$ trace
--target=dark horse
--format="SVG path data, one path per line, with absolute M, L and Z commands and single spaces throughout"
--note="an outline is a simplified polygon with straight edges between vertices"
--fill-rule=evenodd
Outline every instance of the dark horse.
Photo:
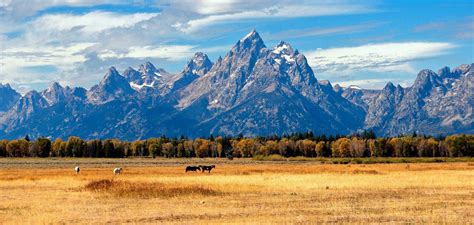
M 190 171 L 194 171 L 195 172 L 199 170 L 200 172 L 201 168 L 198 166 L 187 166 L 185 171 L 187 172 Z
M 208 171 L 209 174 L 214 167 L 215 169 L 215 165 L 208 166 L 204 166 L 200 165 L 199 168 L 200 166 L 201 172 Z

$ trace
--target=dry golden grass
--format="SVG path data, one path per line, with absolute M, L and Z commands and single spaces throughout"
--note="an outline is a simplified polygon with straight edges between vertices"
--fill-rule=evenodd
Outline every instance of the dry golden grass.
M 175 223 L 179 224 L 206 223 L 411 223 L 431 223 L 472 224 L 474 215 L 474 166 L 470 163 L 401 164 L 331 165 L 304 162 L 275 164 L 265 163 L 234 162 L 230 164 L 219 162 L 211 174 L 196 172 L 184 173 L 184 165 L 137 166 L 129 165 L 120 176 L 113 176 L 112 167 L 83 167 L 80 175 L 75 175 L 72 169 L 43 165 L 36 169 L 8 166 L 0 170 L 0 223 L 14 224 L 63 223 Z
M 85 185 L 84 190 L 102 194 L 107 197 L 117 197 L 124 198 L 122 197 L 135 198 L 165 198 L 189 196 L 210 196 L 220 194 L 211 188 L 200 185 L 171 184 L 167 184 L 155 182 L 151 183 L 147 182 L 141 182 L 119 181 L 112 179 L 101 179 L 92 181 Z

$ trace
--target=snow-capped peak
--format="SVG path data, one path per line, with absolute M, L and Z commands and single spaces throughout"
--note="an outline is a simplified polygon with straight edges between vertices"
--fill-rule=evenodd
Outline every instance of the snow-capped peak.
M 281 54 L 292 55 L 294 53 L 293 49 L 290 44 L 285 42 L 281 41 L 278 45 L 274 47 L 272 52 L 276 54 Z
M 202 76 L 210 70 L 213 64 L 209 59 L 207 55 L 201 52 L 198 52 L 194 54 L 194 55 L 188 62 L 182 73 L 191 73 L 200 76 Z
M 124 75 L 132 88 L 138 91 L 144 87 L 156 88 L 162 84 L 164 79 L 170 75 L 166 71 L 160 68 L 156 68 L 150 61 L 140 65 L 138 71 L 134 70 L 131 68 L 127 69 Z
M 288 63 L 296 62 L 294 57 L 295 53 L 291 45 L 285 42 L 281 41 L 278 45 L 273 48 L 272 53 L 276 55 L 278 57 L 274 60 L 278 63 L 282 62 L 280 58 L 286 59 L 284 60 Z

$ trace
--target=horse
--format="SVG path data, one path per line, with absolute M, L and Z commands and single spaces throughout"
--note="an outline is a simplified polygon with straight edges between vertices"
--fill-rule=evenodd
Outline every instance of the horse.
M 213 168 L 214 170 L 215 166 L 216 165 L 211 165 L 209 166 L 200 166 L 200 168 L 202 172 L 207 171 L 208 171 L 209 174 Z
M 185 170 L 185 172 L 192 171 L 196 172 L 196 171 L 200 170 L 199 171 L 202 169 L 198 166 L 187 166 Z

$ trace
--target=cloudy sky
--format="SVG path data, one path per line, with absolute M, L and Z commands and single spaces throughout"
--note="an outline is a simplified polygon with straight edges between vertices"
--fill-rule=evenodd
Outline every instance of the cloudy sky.
M 196 0 L 164 1 L 142 0 L 114 1 L 101 0 L 0 0 L 0 82 L 9 83 L 23 93 L 31 89 L 42 90 L 53 81 L 59 81 L 62 85 L 90 87 L 100 81 L 108 67 L 115 66 L 121 71 L 128 66 L 136 67 L 147 60 L 171 72 L 179 72 L 194 52 L 201 51 L 208 54 L 212 61 L 225 54 L 235 42 L 254 28 L 258 31 L 268 47 L 272 47 L 282 40 L 289 42 L 293 47 L 306 55 L 318 79 L 328 79 L 333 83 L 345 85 L 355 84 L 367 88 L 382 88 L 388 80 L 406 86 L 411 84 L 419 70 L 426 68 L 436 70 L 443 66 L 455 67 L 461 64 L 473 62 L 474 43 L 474 5 L 471 0 L 447 1 L 377 1 L 315 0 L 301 1 L 287 0 L 265 1 L 243 0 Z

